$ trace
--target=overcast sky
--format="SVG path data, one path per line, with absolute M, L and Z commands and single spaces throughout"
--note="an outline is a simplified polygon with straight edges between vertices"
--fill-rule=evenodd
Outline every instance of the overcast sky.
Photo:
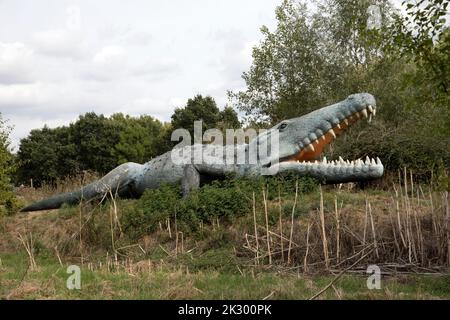
M 184 105 L 186 100 L 198 93 L 213 96 L 221 108 L 227 103 L 226 90 L 243 88 L 242 72 L 247 70 L 251 62 L 251 49 L 261 38 L 260 27 L 265 24 L 273 30 L 275 23 L 274 9 L 282 0 L 195 0 L 191 1 L 179 0 L 162 1 L 136 0 L 125 1 L 113 0 L 80 1 L 52 0 L 0 0 L 0 112 L 15 127 L 11 137 L 14 146 L 34 128 L 39 128 L 46 124 L 52 127 L 69 123 L 77 118 L 79 114 L 91 111 L 107 115 L 118 112 L 134 115 L 149 114 L 163 121 L 168 121 L 175 107 Z
M 247 71 L 251 63 L 251 48 L 261 40 L 260 26 L 265 25 L 274 30 L 276 23 L 274 10 L 281 0 L 131 0 L 127 1 L 119 0 L 0 0 L 0 111 L 14 128 L 12 135 L 12 145 L 17 148 L 19 140 L 27 135 L 32 128 L 42 128 L 46 124 L 51 127 L 67 124 L 77 119 L 78 115 L 90 111 L 107 115 L 118 112 L 134 115 L 149 114 L 163 121 L 169 121 L 174 108 L 183 106 L 188 99 L 198 93 L 213 96 L 221 109 L 227 102 L 226 91 L 243 88 L 242 72 Z

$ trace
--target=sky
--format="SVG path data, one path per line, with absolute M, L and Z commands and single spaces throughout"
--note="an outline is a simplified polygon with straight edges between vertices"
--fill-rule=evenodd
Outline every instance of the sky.
M 243 90 L 245 83 L 240 76 L 250 68 L 252 48 L 263 38 L 259 30 L 263 24 L 273 31 L 276 25 L 275 10 L 282 0 L 173 0 L 167 1 L 145 0 L 90 0 L 0 0 L 0 112 L 14 129 L 11 135 L 12 146 L 16 152 L 20 139 L 26 137 L 31 129 L 66 125 L 76 120 L 80 114 L 93 111 L 99 114 L 109 115 L 119 112 L 135 116 L 147 113 L 162 121 L 169 121 L 174 109 L 185 105 L 187 99 L 197 94 L 211 95 L 222 109 L 227 102 L 227 90 Z
M 188 99 L 197 94 L 212 95 L 221 109 L 227 102 L 227 90 L 235 90 L 245 87 L 241 75 L 251 65 L 251 49 L 261 38 L 260 28 L 263 24 L 274 30 L 276 23 L 274 11 L 282 0 L 194 0 L 190 1 L 176 0 L 165 1 L 133 0 L 128 1 L 110 0 L 83 1 L 69 0 L 0 0 L 0 112 L 14 128 L 11 135 L 12 145 L 16 150 L 21 138 L 26 137 L 31 129 L 44 127 L 44 123 L 51 127 L 69 124 L 77 119 L 79 114 L 92 111 L 106 115 L 121 112 L 132 115 L 149 114 L 163 121 L 169 121 L 175 107 L 182 107 Z

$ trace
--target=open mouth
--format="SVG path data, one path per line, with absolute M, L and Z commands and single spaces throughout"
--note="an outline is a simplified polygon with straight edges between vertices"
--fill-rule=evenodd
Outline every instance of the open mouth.
M 299 152 L 281 161 L 282 162 L 300 163 L 307 165 L 319 164 L 322 166 L 342 166 L 346 167 L 353 166 L 383 166 L 379 158 L 373 159 L 366 157 L 365 161 L 358 159 L 353 161 L 345 160 L 340 157 L 336 160 L 328 161 L 325 156 L 321 161 L 318 160 L 326 147 L 329 145 L 350 126 L 362 118 L 367 118 L 369 123 L 376 114 L 376 106 L 369 105 L 362 109 L 363 110 L 356 111 L 346 116 L 342 115 L 340 119 L 338 118 L 331 124 L 332 128 L 325 133 L 319 130 L 316 130 L 313 136 L 317 138 L 313 140 L 306 139 L 307 143 L 300 143 L 301 148 Z M 321 135 L 317 134 L 318 131 Z

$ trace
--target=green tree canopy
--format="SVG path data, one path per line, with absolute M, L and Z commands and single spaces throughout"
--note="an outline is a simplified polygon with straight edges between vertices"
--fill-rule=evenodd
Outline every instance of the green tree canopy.
M 194 128 L 194 121 L 203 120 L 203 130 L 215 128 L 220 119 L 219 115 L 220 111 L 216 104 L 215 100 L 209 96 L 204 97 L 201 95 L 197 95 L 193 98 L 188 99 L 186 106 L 182 108 L 176 108 L 171 118 L 171 123 L 174 130 L 181 128 L 188 130 L 193 136 Z
M 164 138 L 165 128 L 161 122 L 149 116 L 141 116 L 137 118 L 123 115 L 124 114 L 114 114 L 111 119 L 119 124 L 120 128 L 120 135 L 119 140 L 114 149 L 114 153 L 118 163 L 132 162 L 141 163 L 147 162 L 161 151 L 161 143 Z
M 0 215 L 4 213 L 9 213 L 14 202 L 15 197 L 12 191 L 11 176 L 15 168 L 14 163 L 14 159 L 9 149 L 10 142 L 9 140 L 9 136 L 11 128 L 7 124 L 0 112 Z
M 316 0 L 314 14 L 307 11 L 306 0 L 284 0 L 276 10 L 277 25 L 273 32 L 264 26 L 260 29 L 264 39 L 252 50 L 253 61 L 249 70 L 242 75 L 247 89 L 236 92 L 229 92 L 230 101 L 245 114 L 250 123 L 265 122 L 268 126 L 284 119 L 302 115 L 314 109 L 343 99 L 354 92 L 370 92 L 376 97 L 379 110 L 376 120 L 370 125 L 360 121 L 358 131 L 350 131 L 336 142 L 328 152 L 350 158 L 369 156 L 381 156 L 388 170 L 407 166 L 419 172 L 429 171 L 442 163 L 448 168 L 450 160 L 449 142 L 450 122 L 448 86 L 450 37 L 445 18 L 448 0 L 418 1 L 414 3 L 403 3 L 406 13 L 401 14 L 386 0 Z M 369 25 L 375 4 L 382 26 L 373 29 Z
M 194 121 L 203 120 L 203 132 L 209 129 L 216 128 L 220 130 L 239 128 L 241 127 L 237 114 L 232 107 L 226 106 L 224 110 L 220 111 L 214 99 L 209 96 L 204 97 L 201 95 L 197 95 L 193 98 L 188 100 L 186 106 L 182 108 L 176 108 L 172 117 L 171 125 L 173 130 L 181 128 L 189 131 L 192 138 L 194 134 Z
M 70 125 L 52 129 L 45 127 L 41 129 L 32 130 L 27 138 L 22 139 L 18 153 L 19 166 L 18 177 L 19 182 L 28 184 L 31 178 L 37 186 L 43 182 L 53 183 L 59 179 L 77 174 L 83 171 L 93 171 L 103 174 L 123 163 L 128 162 L 144 163 L 160 153 L 166 151 L 167 145 L 164 141 L 168 127 L 150 116 L 132 117 L 121 114 L 114 114 L 109 118 L 91 112 L 80 116 L 78 120 Z

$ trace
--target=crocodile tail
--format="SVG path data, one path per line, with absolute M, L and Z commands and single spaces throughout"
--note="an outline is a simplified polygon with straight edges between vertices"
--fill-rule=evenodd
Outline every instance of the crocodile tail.
M 96 199 L 102 199 L 108 192 L 116 193 L 120 196 L 130 193 L 130 189 L 136 181 L 136 177 L 141 173 L 142 169 L 141 165 L 133 163 L 126 163 L 116 168 L 99 180 L 92 183 L 76 191 L 60 194 L 40 201 L 32 204 L 19 211 L 23 212 L 27 212 L 45 210 L 58 209 L 64 204 L 69 204 L 73 205 L 78 203 L 83 200 L 89 201 Z
M 36 202 L 20 210 L 20 212 L 28 212 L 44 210 L 59 209 L 64 203 L 71 204 L 75 204 L 80 201 L 81 197 L 80 196 L 81 193 L 78 189 L 78 191 L 61 194 Z
M 28 212 L 44 210 L 49 210 L 56 209 L 60 208 L 63 204 L 67 204 L 74 205 L 79 203 L 82 199 L 91 200 L 96 198 L 99 196 L 99 192 L 94 192 L 95 186 L 98 182 L 97 182 L 76 191 L 59 194 L 43 200 L 34 203 L 20 210 L 20 212 Z

